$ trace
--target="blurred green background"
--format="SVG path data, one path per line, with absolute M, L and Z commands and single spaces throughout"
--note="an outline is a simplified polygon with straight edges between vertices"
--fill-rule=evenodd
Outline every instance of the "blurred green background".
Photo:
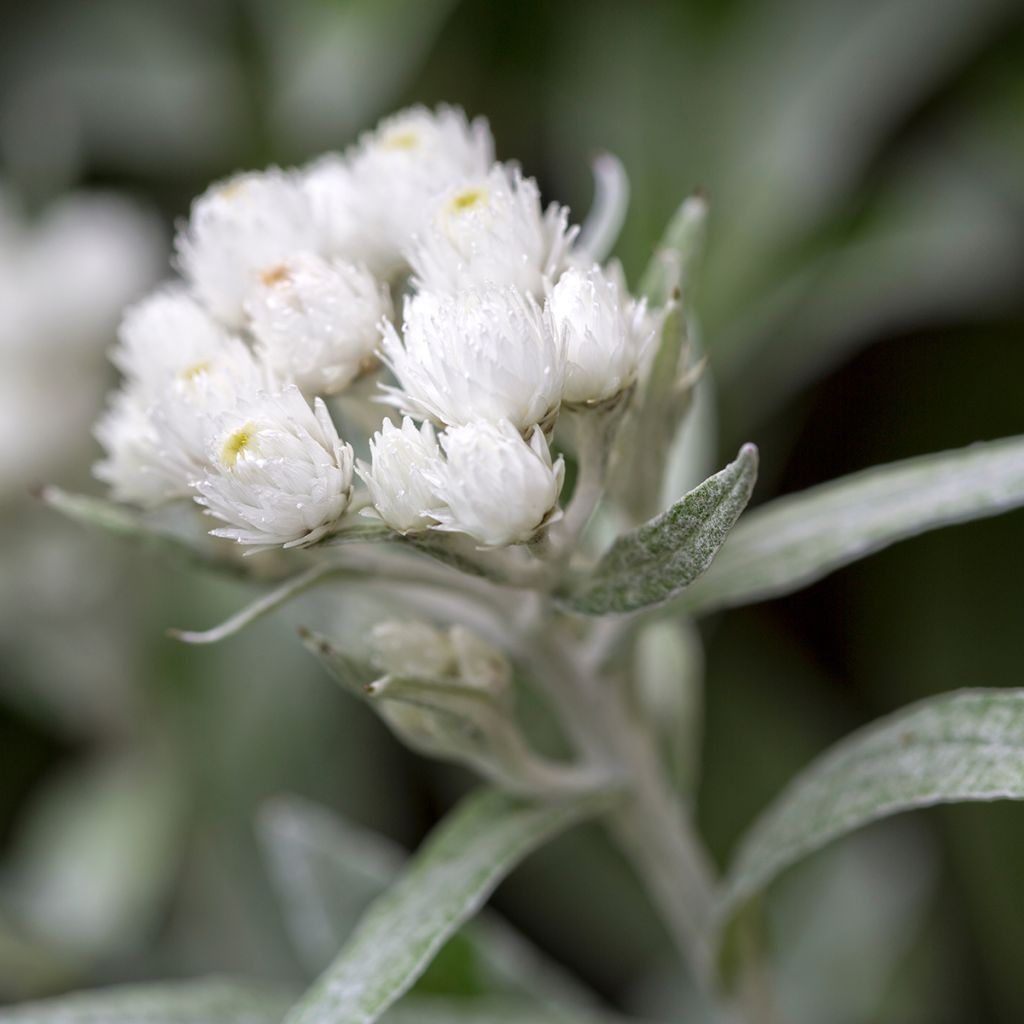
M 591 201 L 590 158 L 604 148 L 620 156 L 630 176 L 633 200 L 618 252 L 634 281 L 669 215 L 696 185 L 711 195 L 710 238 L 696 297 L 713 382 L 699 413 L 718 466 L 746 439 L 762 449 L 758 502 L 871 465 L 1024 430 L 1024 7 L 1013 0 L 719 0 L 637 3 L 449 0 L 38 0 L 4 5 L 0 45 L 0 179 L 31 227 L 69 189 L 115 190 L 135 202 L 133 280 L 110 288 L 116 261 L 84 256 L 85 271 L 48 262 L 33 286 L 37 312 L 67 298 L 70 274 L 89 272 L 89 331 L 75 308 L 49 334 L 31 405 L 44 423 L 87 395 L 95 411 L 113 377 L 101 364 L 122 303 L 162 275 L 172 225 L 210 180 L 243 168 L 295 163 L 346 145 L 383 115 L 409 103 L 453 102 L 490 119 L 501 159 L 515 159 L 581 218 Z M 468 778 L 405 754 L 364 710 L 340 695 L 294 642 L 294 624 L 371 618 L 375 610 L 343 594 L 319 595 L 216 649 L 188 649 L 163 636 L 165 626 L 208 626 L 241 605 L 249 592 L 69 526 L 26 496 L 31 482 L 90 488 L 89 413 L 58 435 L 57 449 L 0 492 L 0 999 L 113 981 L 224 971 L 298 979 L 252 829 L 259 805 L 271 794 L 299 792 L 413 847 Z M 746 823 L 809 757 L 853 728 L 919 697 L 964 686 L 1022 686 L 1024 601 L 1020 570 L 1024 517 L 1019 513 L 918 538 L 845 570 L 798 595 L 702 622 L 707 658 L 706 720 L 698 814 L 716 856 L 724 861 Z M 1017 1022 L 1024 1018 L 1024 810 L 1012 804 L 931 811 L 876 828 L 812 860 L 780 883 L 765 911 L 786 1005 L 795 1021 Z M 498 894 L 505 915 L 616 1005 L 676 1020 L 687 1004 L 660 928 L 616 855 L 595 831 L 582 830 L 532 859 Z M 18 451 L 38 429 L 22 421 L 2 442 Z M 24 261 L 22 243 L 7 242 L 8 278 Z M 73 346 L 89 370 L 61 374 Z

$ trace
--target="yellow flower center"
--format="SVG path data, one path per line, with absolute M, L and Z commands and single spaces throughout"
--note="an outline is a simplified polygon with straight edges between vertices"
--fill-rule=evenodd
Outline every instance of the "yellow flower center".
M 181 370 L 179 375 L 181 379 L 187 383 L 192 383 L 201 375 L 209 371 L 212 364 L 208 361 L 201 361 L 185 367 Z
M 470 187 L 458 193 L 450 199 L 448 205 L 450 212 L 458 214 L 474 208 L 486 202 L 487 194 L 485 189 L 477 187 Z
M 224 442 L 221 453 L 221 461 L 229 468 L 235 465 L 241 453 L 251 445 L 256 433 L 255 429 L 250 423 L 231 433 Z
M 287 283 L 290 279 L 290 271 L 285 265 L 280 264 L 262 271 L 259 276 L 260 280 L 265 287 L 272 287 L 281 284 Z
M 413 129 L 406 129 L 393 132 L 382 140 L 381 144 L 385 149 L 404 150 L 412 150 L 419 146 L 421 140 L 418 132 Z

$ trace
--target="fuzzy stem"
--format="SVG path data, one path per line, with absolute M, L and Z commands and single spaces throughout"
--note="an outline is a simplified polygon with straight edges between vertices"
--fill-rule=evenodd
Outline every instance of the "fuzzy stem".
M 664 774 L 653 739 L 631 712 L 615 680 L 599 677 L 588 663 L 581 646 L 550 628 L 539 643 L 534 661 L 538 675 L 575 743 L 590 761 L 597 762 L 624 786 L 627 796 L 612 813 L 609 822 L 613 836 L 634 867 L 699 987 L 711 998 L 719 1002 L 722 994 L 716 990 L 713 957 L 715 869 L 686 811 Z M 739 1004 L 722 1007 L 735 1019 L 754 1024 L 768 1024 L 776 1021 L 760 965 L 751 965 L 739 979 Z

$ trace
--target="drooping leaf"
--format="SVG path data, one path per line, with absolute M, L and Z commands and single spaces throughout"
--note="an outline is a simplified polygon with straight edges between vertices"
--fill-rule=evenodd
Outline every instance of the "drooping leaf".
M 561 600 L 568 610 L 590 615 L 630 612 L 658 605 L 678 595 L 706 570 L 748 501 L 756 479 L 758 460 L 756 447 L 748 444 L 741 449 L 736 460 L 690 492 L 668 510 L 641 527 L 618 538 L 593 571 Z
M 278 798 L 265 808 L 259 821 L 261 837 L 289 931 L 305 962 L 315 971 L 320 972 L 346 940 L 366 907 L 395 879 L 406 860 L 406 854 L 387 839 L 344 820 L 328 810 L 298 798 Z M 459 934 L 474 959 L 487 991 L 529 997 L 535 1005 L 586 1006 L 594 1004 L 594 996 L 495 914 L 484 912 Z
M 679 599 L 682 607 L 700 614 L 784 594 L 810 584 L 838 568 L 901 540 L 934 528 L 993 515 L 1024 505 L 1024 437 L 1014 437 L 916 458 L 875 468 L 769 503 L 753 511 L 733 530 L 710 570 Z
M 943 803 L 1024 798 L 1024 690 L 967 690 L 930 698 L 857 731 L 817 759 L 796 778 L 760 817 L 748 834 L 723 885 L 720 907 L 724 919 L 771 882 L 782 870 L 836 838 L 866 824 L 897 813 Z
M 316 565 L 293 576 L 252 602 L 217 626 L 204 631 L 192 631 L 177 629 L 168 629 L 168 635 L 183 642 L 195 645 L 215 643 L 234 635 L 261 618 L 287 603 L 302 593 L 322 583 L 332 576 L 344 575 L 345 567 L 328 562 Z
M 288 996 L 267 986 L 216 979 L 161 984 L 120 986 L 76 993 L 56 998 L 0 1008 L 0 1024 L 279 1024 L 289 1004 Z
M 445 942 L 481 907 L 504 876 L 525 856 L 564 829 L 609 805 L 607 794 L 546 803 L 521 801 L 495 790 L 482 790 L 466 799 L 432 834 L 394 885 L 372 905 L 337 958 L 286 1017 L 287 1024 L 372 1024 L 412 985 Z

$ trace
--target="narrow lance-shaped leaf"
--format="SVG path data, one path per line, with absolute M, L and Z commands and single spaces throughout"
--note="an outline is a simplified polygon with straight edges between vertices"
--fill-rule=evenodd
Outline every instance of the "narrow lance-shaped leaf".
M 445 942 L 478 910 L 509 871 L 530 852 L 572 824 L 605 808 L 610 800 L 607 794 L 546 803 L 519 801 L 497 790 L 483 790 L 467 798 L 432 834 L 393 887 L 371 906 L 340 955 L 286 1017 L 286 1024 L 373 1024 L 415 981 Z
M 730 536 L 709 572 L 681 597 L 680 604 L 692 613 L 704 613 L 785 594 L 804 587 L 841 567 L 893 543 L 934 528 L 994 515 L 1024 505 L 1024 437 L 1015 437 L 916 458 L 875 468 L 763 505 L 745 517 Z
M 260 817 L 260 834 L 289 930 L 303 958 L 313 971 L 320 972 L 348 937 L 364 910 L 398 875 L 408 855 L 384 837 L 346 821 L 327 809 L 298 798 L 278 798 L 266 807 Z M 531 1006 L 592 1006 L 597 999 L 496 914 L 484 912 L 460 933 L 475 957 L 475 964 L 488 991 L 514 993 L 519 1001 L 528 996 Z
M 194 542 L 150 521 L 146 514 L 127 506 L 98 497 L 69 492 L 53 485 L 41 489 L 40 496 L 44 503 L 68 518 L 88 527 L 96 528 L 127 540 L 144 544 L 154 549 L 205 567 L 239 575 L 249 575 L 247 567 L 218 555 L 215 544 L 206 543 L 206 537 L 196 538 Z
M 730 530 L 748 502 L 756 480 L 758 459 L 756 446 L 748 444 L 741 449 L 736 460 L 701 484 L 669 509 L 643 526 L 618 538 L 593 571 L 562 599 L 562 605 L 569 610 L 591 615 L 630 612 L 660 604 L 678 595 L 708 568 Z
M 0 1024 L 141 1024 L 252 1024 L 279 1024 L 290 1002 L 286 995 L 265 985 L 243 984 L 215 978 L 196 981 L 161 984 L 120 986 L 70 994 L 65 996 L 0 1008 Z
M 905 811 L 943 803 L 1024 798 L 1024 690 L 977 690 L 957 692 L 930 698 L 856 732 L 816 760 L 792 782 L 753 826 L 742 845 L 722 890 L 721 909 L 724 920 L 787 867 L 837 837 L 876 820 Z

